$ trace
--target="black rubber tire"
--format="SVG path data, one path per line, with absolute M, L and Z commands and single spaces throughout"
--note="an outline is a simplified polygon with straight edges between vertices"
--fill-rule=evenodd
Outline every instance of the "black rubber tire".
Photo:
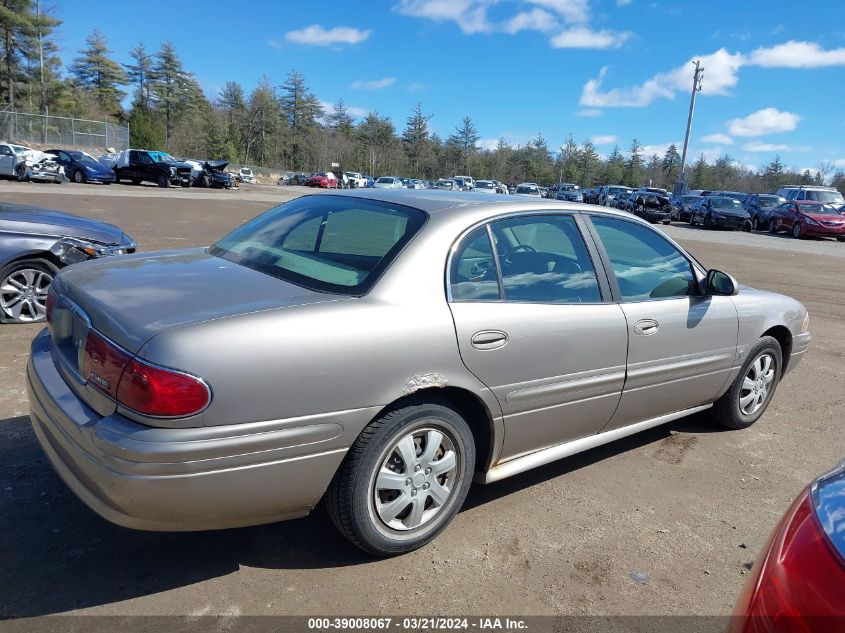
M 841 242 L 845 242 L 845 236 L 840 236 L 842 237 L 837 237 L 837 241 Z
M 772 234 L 777 234 L 778 230 L 777 232 L 776 223 L 772 220 L 770 219 L 767 226 L 767 231 Z
M 25 163 L 21 163 L 15 170 L 15 176 L 18 182 L 26 182 L 29 178 L 29 173 Z
M 801 225 L 798 221 L 793 226 L 791 232 L 792 237 L 799 239 L 803 237 Z
M 86 183 L 87 179 L 84 173 L 81 169 L 78 169 L 73 172 L 72 179 L 75 183 L 80 184 Z
M 765 336 L 760 338 L 750 351 L 738 375 L 726 393 L 717 400 L 711 410 L 712 417 L 716 423 L 728 429 L 737 430 L 748 428 L 758 420 L 766 410 L 772 399 L 780 380 L 782 368 L 782 350 L 777 340 L 769 336 Z M 750 366 L 763 352 L 770 352 L 775 360 L 775 375 L 771 389 L 762 407 L 752 415 L 744 415 L 739 408 L 739 402 L 741 387 Z
M 160 188 L 168 188 L 170 185 L 170 180 L 168 174 L 161 173 L 157 178 L 157 183 Z
M 711 230 L 715 229 L 715 227 L 713 223 L 711 215 L 709 213 L 704 216 L 704 218 L 702 224 L 705 229 Z
M 472 481 L 475 464 L 475 449 L 473 436 L 465 420 L 448 402 L 434 398 L 410 399 L 388 410 L 364 429 L 347 453 L 324 498 L 331 520 L 342 534 L 359 548 L 373 555 L 385 557 L 403 554 L 424 546 L 446 528 L 463 504 Z M 393 532 L 403 538 L 390 538 L 375 526 L 378 518 L 371 515 L 369 499 L 371 479 L 380 467 L 384 452 L 397 437 L 419 428 L 435 426 L 448 434 L 459 456 L 458 475 L 459 479 L 449 501 L 431 521 L 409 532 L 394 531 L 382 524 L 384 532 Z
M 752 224 L 751 229 L 754 231 L 760 230 L 759 221 L 757 216 L 755 214 L 752 219 Z
M 696 225 L 695 220 L 695 215 L 693 211 L 690 211 L 689 220 L 689 224 L 690 226 L 694 226 Z
M 669 225 L 671 221 L 672 220 L 664 220 L 661 222 L 665 225 Z
M 4 280 L 9 275 L 17 270 L 28 268 L 39 270 L 48 274 L 54 278 L 59 269 L 51 262 L 47 260 L 38 258 L 27 259 L 15 261 L 0 269 L 0 281 Z M 8 317 L 0 309 L 0 323 L 9 324 L 16 324 L 20 323 Z M 20 322 L 25 324 L 44 322 L 44 318 L 37 321 Z
M 137 186 L 141 184 L 142 181 L 139 179 L 133 179 L 131 180 L 132 184 Z

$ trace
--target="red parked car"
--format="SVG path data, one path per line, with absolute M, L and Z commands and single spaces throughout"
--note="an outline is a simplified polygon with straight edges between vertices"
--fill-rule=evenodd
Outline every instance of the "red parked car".
M 796 238 L 808 236 L 827 237 L 835 237 L 840 241 L 845 241 L 845 217 L 834 206 L 816 201 L 802 201 L 789 201 L 775 208 L 771 213 L 769 225 L 769 232 L 776 233 L 782 231 L 789 231 Z
M 845 461 L 834 470 L 820 477 L 803 491 L 788 510 L 755 563 L 737 604 L 729 626 L 729 633 L 828 633 L 845 631 Z
M 329 174 L 325 172 L 319 172 L 312 175 L 306 182 L 307 186 L 326 188 L 328 189 L 333 188 L 337 189 L 338 185 L 338 181 L 334 174 Z

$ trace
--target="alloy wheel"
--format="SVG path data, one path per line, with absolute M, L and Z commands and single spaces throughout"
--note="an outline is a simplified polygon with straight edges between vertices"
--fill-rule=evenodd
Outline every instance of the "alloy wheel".
M 44 319 L 46 315 L 46 301 L 48 289 L 53 277 L 46 272 L 33 268 L 23 268 L 11 272 L 0 284 L 0 308 L 7 317 L 18 322 L 35 322 Z
M 795 223 L 793 226 L 792 231 L 792 235 L 796 238 L 801 238 L 802 228 L 800 223 Z
M 742 413 L 750 416 L 757 412 L 767 401 L 775 376 L 775 360 L 769 353 L 763 353 L 749 367 L 742 384 L 739 400 L 739 406 Z
M 428 427 L 424 427 L 402 436 L 389 447 L 373 480 L 371 494 L 372 509 L 382 524 L 389 529 L 400 531 L 413 530 L 431 522 L 447 504 L 454 491 L 458 489 L 458 475 L 461 471 L 460 456 L 455 449 L 455 442 L 443 431 Z

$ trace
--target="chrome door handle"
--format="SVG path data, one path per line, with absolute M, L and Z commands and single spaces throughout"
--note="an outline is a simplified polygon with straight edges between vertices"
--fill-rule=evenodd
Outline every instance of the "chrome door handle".
M 505 332 L 496 330 L 484 330 L 474 334 L 471 339 L 471 343 L 474 348 L 481 350 L 490 350 L 502 347 L 508 342 L 508 336 Z
M 637 335 L 648 336 L 657 333 L 660 324 L 655 320 L 651 319 L 643 319 L 635 323 L 634 330 Z

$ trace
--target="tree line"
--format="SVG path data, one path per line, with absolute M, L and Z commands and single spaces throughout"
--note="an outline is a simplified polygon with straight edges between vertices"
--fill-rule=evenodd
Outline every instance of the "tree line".
M 618 145 L 605 157 L 589 139 L 578 144 L 571 134 L 554 150 L 541 133 L 525 144 L 513 145 L 501 137 L 495 146 L 479 147 L 480 135 L 470 115 L 465 117 L 445 139 L 437 135 L 431 128 L 432 116 L 417 102 L 401 124 L 375 111 L 357 119 L 342 99 L 327 107 L 317 99 L 301 73 L 291 69 L 279 85 L 265 76 L 248 92 L 236 81 L 228 81 L 216 95 L 206 95 L 193 74 L 184 65 L 174 44 L 168 41 L 151 51 L 141 41 L 128 51 L 129 63 L 118 62 L 104 34 L 95 29 L 71 59 L 63 61 L 55 38 L 62 25 L 53 7 L 40 0 L 0 0 L 0 95 L 11 110 L 129 123 L 131 147 L 163 149 L 179 157 L 218 159 L 270 168 L 309 171 L 326 170 L 332 162 L 376 176 L 388 174 L 430 179 L 460 174 L 512 183 L 531 181 L 543 184 L 564 181 L 587 187 L 599 184 L 648 185 L 670 189 L 680 174 L 680 154 L 673 144 L 661 154 L 647 153 L 637 138 L 623 151 Z M 708 162 L 703 153 L 686 166 L 690 188 L 769 192 L 786 183 L 820 184 L 829 180 L 845 191 L 845 174 L 828 162 L 801 173 L 789 168 L 777 157 L 760 170 L 745 168 L 726 153 Z

